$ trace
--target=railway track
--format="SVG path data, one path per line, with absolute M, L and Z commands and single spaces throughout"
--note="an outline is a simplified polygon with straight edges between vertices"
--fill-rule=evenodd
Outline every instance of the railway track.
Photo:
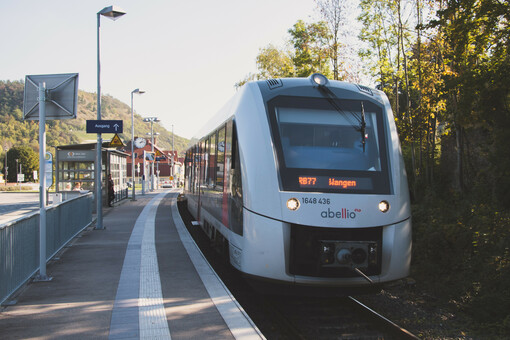
M 229 289 L 260 329 L 267 339 L 343 339 L 347 340 L 362 339 L 418 339 L 418 338 L 368 307 L 353 297 L 307 296 L 267 293 L 255 288 L 234 269 L 214 250 L 205 234 L 199 227 L 192 225 L 192 217 L 187 210 L 185 203 L 179 201 L 179 210 L 187 227 L 191 234 L 211 265 Z
M 378 323 L 390 332 L 396 337 L 400 339 L 419 339 L 419 338 L 407 330 L 393 322 L 364 304 L 353 297 L 349 296 L 349 299 L 354 303 L 358 305 L 364 312 L 368 314 Z
M 300 297 L 278 296 L 266 296 L 256 300 L 265 300 L 266 311 L 270 311 L 276 328 L 286 329 L 284 335 L 280 334 L 273 338 L 284 339 L 405 339 L 419 339 L 409 332 L 350 296 L 334 298 Z

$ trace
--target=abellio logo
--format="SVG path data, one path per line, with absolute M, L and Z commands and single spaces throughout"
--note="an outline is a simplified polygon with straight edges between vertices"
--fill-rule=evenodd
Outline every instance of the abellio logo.
M 343 208 L 339 211 L 333 211 L 329 207 L 327 211 L 323 211 L 321 212 L 321 216 L 322 218 L 326 218 L 335 219 L 333 218 L 342 219 L 354 219 L 357 217 L 357 213 L 361 213 L 361 209 L 354 209 L 354 211 L 350 211 L 349 209 Z

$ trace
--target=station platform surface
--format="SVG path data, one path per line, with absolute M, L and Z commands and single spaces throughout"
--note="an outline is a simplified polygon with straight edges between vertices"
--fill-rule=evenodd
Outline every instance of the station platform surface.
M 0 307 L 0 339 L 263 339 L 264 337 L 208 264 L 188 233 L 180 217 L 177 207 L 178 191 L 165 189 L 138 196 L 136 201 L 127 200 L 113 208 L 105 209 L 103 220 L 104 229 L 99 230 L 89 227 L 48 264 L 47 273 L 52 281 L 28 283 L 12 300 L 13 304 Z

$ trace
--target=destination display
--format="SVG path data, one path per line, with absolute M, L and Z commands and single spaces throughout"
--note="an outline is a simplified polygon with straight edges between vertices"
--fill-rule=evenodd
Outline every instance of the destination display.
M 360 178 L 352 177 L 346 178 L 342 177 L 322 176 L 299 176 L 298 179 L 300 188 L 335 189 L 350 190 L 348 189 L 365 190 L 373 190 L 372 180 L 369 178 Z

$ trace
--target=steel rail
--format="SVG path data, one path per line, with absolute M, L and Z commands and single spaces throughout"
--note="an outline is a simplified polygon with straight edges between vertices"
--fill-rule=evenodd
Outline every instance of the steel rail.
M 408 339 L 417 339 L 419 340 L 419 337 L 418 337 L 407 330 L 401 327 L 392 321 L 375 311 L 361 302 L 351 296 L 348 296 L 349 299 L 356 304 L 365 310 L 369 312 L 378 319 L 382 321 L 388 326 L 402 335 L 403 338 Z

